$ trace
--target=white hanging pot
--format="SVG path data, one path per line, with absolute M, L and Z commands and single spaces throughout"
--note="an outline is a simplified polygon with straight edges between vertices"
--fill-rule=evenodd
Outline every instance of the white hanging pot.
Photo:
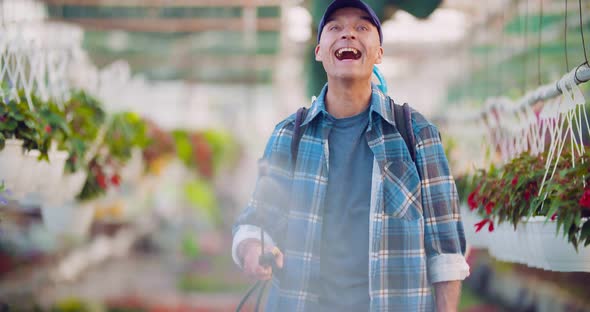
M 69 174 L 64 174 L 62 178 L 61 185 L 61 200 L 64 202 L 70 202 L 74 200 L 76 196 L 80 193 L 83 187 L 87 177 L 87 172 L 83 169 L 81 169 L 76 172 Z
M 87 202 L 82 204 L 70 202 L 62 204 L 53 204 L 45 202 L 41 206 L 43 222 L 49 233 L 55 236 L 68 236 L 77 239 L 83 239 L 86 237 L 94 216 L 94 211 L 95 207 L 94 202 Z
M 518 254 L 516 258 L 516 262 L 523 264 L 528 264 L 530 255 L 529 248 L 529 243 L 527 229 L 527 222 L 520 222 L 517 226 L 515 233 L 516 237 L 515 238 L 516 243 L 516 247 L 518 251 Z
M 66 161 L 69 156 L 69 153 L 64 151 L 58 151 L 54 150 L 49 152 L 49 162 L 43 161 L 39 163 L 39 174 L 44 178 L 39 180 L 38 189 L 44 200 L 49 200 L 53 201 L 58 200 L 61 195 L 60 191 L 62 186 L 60 183 L 64 174 L 64 169 Z
M 553 221 L 545 222 L 546 217 L 538 217 L 527 222 L 536 226 L 536 234 L 540 240 L 540 256 L 544 262 L 543 264 L 547 270 L 563 272 L 590 272 L 590 246 L 584 247 L 582 243 L 578 247 L 578 253 L 573 246 L 561 232 L 557 233 L 557 222 Z
M 543 241 L 541 234 L 544 229 L 544 224 L 546 217 L 535 216 L 531 218 L 525 222 L 523 222 L 525 233 L 526 231 L 527 251 L 529 254 L 526 264 L 530 267 L 541 269 L 547 269 L 548 265 L 545 260 L 543 250 L 544 246 L 547 242 Z
M 0 182 L 4 181 L 5 186 L 8 190 L 12 190 L 16 187 L 18 178 L 20 174 L 20 170 L 22 163 L 23 159 L 23 155 L 22 148 L 24 142 L 22 140 L 14 139 L 6 139 L 4 148 L 0 152 Z
M 20 176 L 18 178 L 14 191 L 15 196 L 20 202 L 28 195 L 36 190 L 37 181 L 39 176 L 38 173 L 38 165 L 39 163 L 38 158 L 41 153 L 37 150 L 32 150 L 25 152 L 21 164 Z
M 510 254 L 512 252 L 509 243 L 509 237 L 510 235 L 509 226 L 507 223 L 495 224 L 495 230 L 489 233 L 486 227 L 485 227 L 479 232 L 487 234 L 488 240 L 488 249 L 490 254 L 494 257 L 499 260 L 508 262 L 512 262 L 512 258 Z

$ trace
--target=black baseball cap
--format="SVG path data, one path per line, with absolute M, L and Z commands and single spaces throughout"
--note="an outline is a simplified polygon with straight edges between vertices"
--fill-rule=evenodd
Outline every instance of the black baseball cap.
M 342 8 L 351 7 L 360 9 L 366 12 L 369 16 L 370 21 L 378 30 L 381 45 L 383 42 L 383 38 L 380 21 L 376 14 L 371 7 L 364 2 L 360 0 L 334 0 L 327 8 L 322 17 L 318 26 L 318 31 L 317 42 L 319 43 L 321 37 L 322 31 L 330 16 L 337 10 Z

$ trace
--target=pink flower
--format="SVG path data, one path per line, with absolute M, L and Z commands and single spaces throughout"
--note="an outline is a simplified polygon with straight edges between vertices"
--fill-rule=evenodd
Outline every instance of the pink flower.
M 513 185 L 511 186 L 516 186 L 518 182 L 518 177 L 514 177 L 511 183 Z

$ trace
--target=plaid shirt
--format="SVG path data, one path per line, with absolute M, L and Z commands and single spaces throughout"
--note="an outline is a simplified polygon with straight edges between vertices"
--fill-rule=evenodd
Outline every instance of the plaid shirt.
M 465 240 L 459 213 L 457 192 L 448 165 L 437 128 L 416 111 L 412 111 L 412 124 L 416 139 L 416 161 L 414 165 L 404 141 L 396 128 L 389 98 L 373 85 L 372 90 L 369 125 L 366 131 L 367 141 L 374 154 L 372 192 L 370 209 L 369 272 L 369 290 L 371 311 L 434 311 L 432 283 L 453 280 L 462 280 L 468 275 L 469 268 L 464 260 Z M 328 179 L 329 162 L 328 135 L 332 125 L 328 119 L 324 101 L 327 85 L 310 108 L 302 126 L 306 127 L 300 143 L 295 169 L 293 171 L 290 147 L 294 128 L 294 114 L 278 124 L 269 141 L 260 164 L 260 173 L 252 199 L 239 217 L 234 228 L 234 258 L 237 262 L 235 248 L 243 239 L 260 236 L 260 227 L 264 229 L 266 239 L 280 248 L 285 256 L 283 269 L 274 273 L 266 311 L 317 311 L 321 237 L 324 200 L 328 183 L 339 183 Z

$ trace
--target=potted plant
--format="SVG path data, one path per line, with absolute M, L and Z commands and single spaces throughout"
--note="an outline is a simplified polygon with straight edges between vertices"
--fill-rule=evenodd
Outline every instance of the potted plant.
M 561 271 L 574 270 L 590 271 L 590 248 L 586 248 L 590 243 L 590 180 L 590 151 L 587 147 L 573 165 L 571 152 L 565 152 L 559 156 L 555 173 L 552 179 L 546 183 L 542 192 L 539 190 L 546 172 L 545 166 L 547 153 L 534 157 L 525 153 L 514 159 L 501 169 L 491 168 L 487 171 L 479 171 L 473 179 L 472 190 L 466 200 L 471 210 L 479 216 L 481 221 L 475 224 L 477 232 L 486 227 L 492 231 L 498 223 L 510 223 L 515 230 L 513 231 L 514 239 L 503 238 L 494 240 L 506 247 L 520 242 L 521 244 L 512 246 L 512 250 L 527 251 L 528 257 L 526 261 L 532 265 Z M 560 251 L 544 253 L 539 250 L 557 246 Z M 516 239 L 516 235 L 520 237 L 525 236 L 529 238 L 524 246 L 522 240 Z M 495 251 L 501 255 L 507 252 L 505 248 Z M 508 260 L 518 260 L 520 256 L 516 255 Z
M 29 107 L 24 97 L 22 90 L 20 93 L 21 101 L 0 99 L 0 177 L 10 189 L 14 189 L 21 177 L 21 169 L 24 158 L 23 150 L 28 151 L 37 149 L 42 145 L 41 135 L 41 131 L 36 115 Z
M 69 100 L 64 104 L 64 110 L 65 118 L 72 130 L 64 147 L 69 151 L 69 156 L 65 164 L 65 175 L 62 182 L 64 191 L 63 197 L 69 200 L 73 200 L 81 192 L 87 178 L 88 173 L 87 170 L 89 164 L 85 161 L 92 145 L 97 143 L 98 138 L 101 126 L 105 123 L 106 118 L 106 114 L 100 102 L 88 94 L 82 91 L 75 91 Z
M 36 169 L 36 176 L 43 176 L 45 179 L 37 179 L 30 182 L 37 181 L 38 189 L 44 201 L 52 200 L 58 202 L 64 202 L 62 195 L 63 191 L 68 186 L 63 184 L 65 163 L 69 155 L 69 141 L 72 131 L 66 119 L 65 112 L 62 107 L 51 100 L 46 101 L 42 101 L 33 96 L 34 108 L 39 120 L 39 126 L 42 130 L 41 135 L 41 142 L 39 149 L 41 155 L 42 161 L 37 164 Z
M 145 123 L 137 114 L 128 112 L 123 112 L 110 117 L 105 135 L 109 139 L 103 141 L 100 145 L 98 153 L 91 160 L 89 166 L 88 177 L 81 192 L 78 196 L 79 201 L 86 201 L 99 198 L 105 195 L 115 193 L 123 181 L 121 173 L 125 173 L 128 178 L 143 173 L 143 162 L 139 165 L 130 162 L 134 154 L 141 160 L 141 153 L 137 149 L 141 150 L 149 144 L 147 133 L 147 127 Z M 97 215 L 102 215 L 103 206 L 108 207 L 114 205 L 112 201 L 112 196 L 108 196 L 97 211 Z M 123 207 L 118 207 L 118 211 L 123 209 Z M 117 213 L 118 216 L 123 213 Z

